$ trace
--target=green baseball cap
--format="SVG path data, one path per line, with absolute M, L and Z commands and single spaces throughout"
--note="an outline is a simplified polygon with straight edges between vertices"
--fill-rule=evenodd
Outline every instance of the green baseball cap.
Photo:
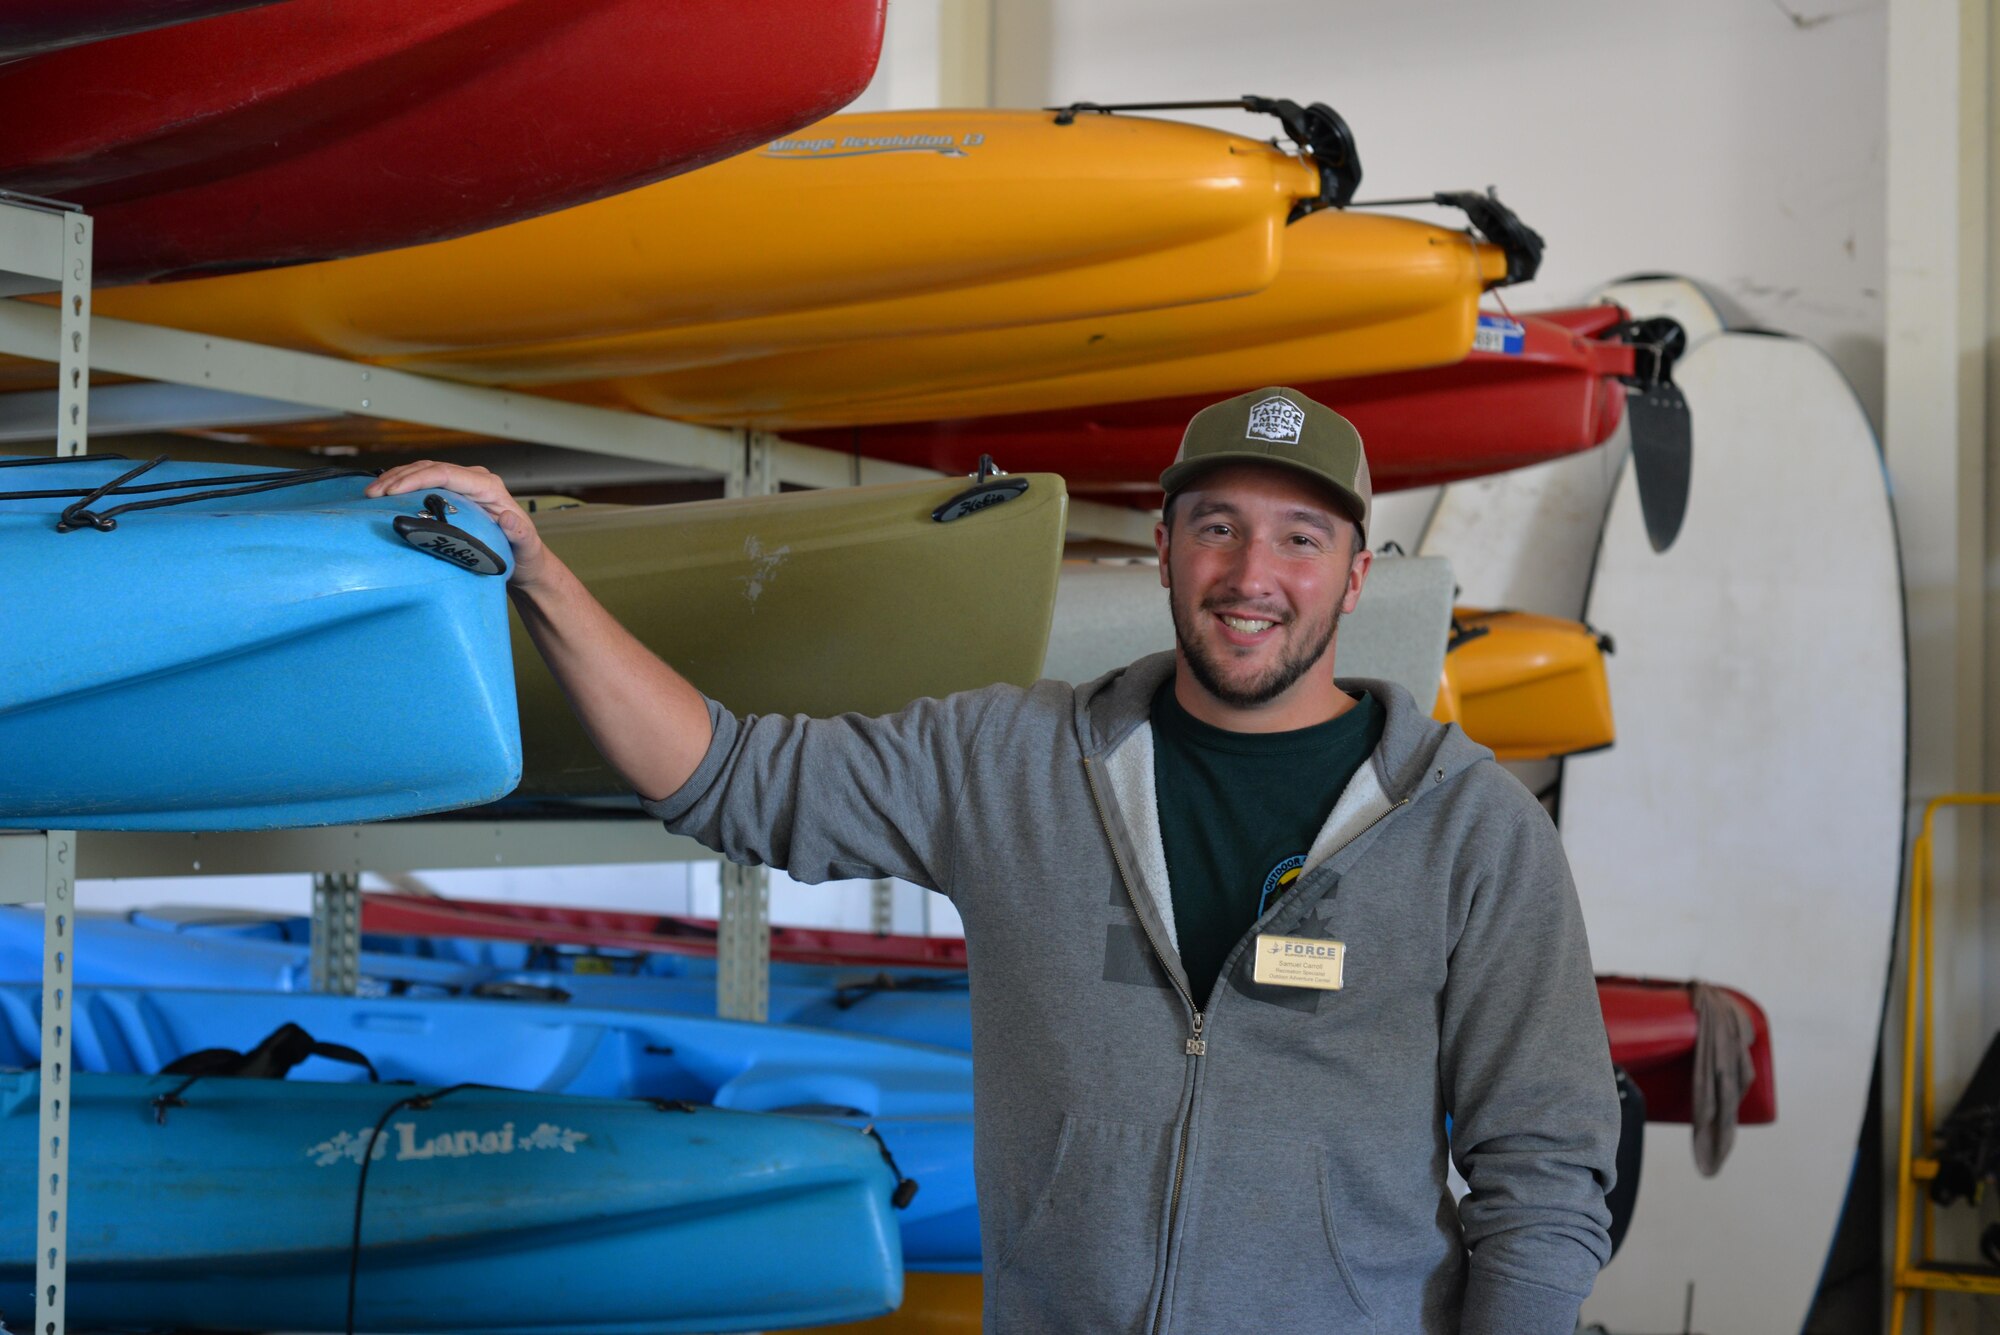
M 1261 464 L 1285 467 L 1307 475 L 1329 486 L 1361 531 L 1360 542 L 1365 542 L 1373 486 L 1361 436 L 1344 416 L 1289 387 L 1267 387 L 1204 408 L 1190 420 L 1174 463 L 1161 476 L 1160 485 L 1169 498 L 1208 471 L 1231 464 Z

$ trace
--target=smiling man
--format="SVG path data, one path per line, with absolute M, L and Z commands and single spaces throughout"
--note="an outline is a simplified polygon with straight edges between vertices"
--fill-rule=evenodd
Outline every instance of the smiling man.
M 1169 498 L 1156 538 L 1178 646 L 1082 686 L 995 687 L 917 703 L 888 718 L 737 717 L 701 694 L 622 630 L 545 547 L 497 478 L 432 462 L 390 470 L 370 488 L 376 495 L 447 486 L 486 506 L 513 541 L 515 605 L 599 747 L 664 822 L 737 860 L 781 867 L 803 881 L 895 875 L 949 893 L 966 923 L 973 1015 L 978 1183 L 988 1332 L 1569 1335 L 1604 1258 L 1619 1108 L 1580 913 L 1555 831 L 1537 802 L 1456 727 L 1436 724 L 1395 684 L 1335 678 L 1339 618 L 1363 596 L 1370 487 L 1362 443 L 1345 419 L 1292 390 L 1272 387 L 1197 413 L 1162 484 Z M 1451 1160 L 1471 1189 L 1455 1204 L 1445 1181 Z

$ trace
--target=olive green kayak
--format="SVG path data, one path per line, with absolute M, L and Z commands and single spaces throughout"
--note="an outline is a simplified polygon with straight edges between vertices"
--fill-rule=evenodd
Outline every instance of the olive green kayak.
M 887 714 L 915 700 L 1003 681 L 1026 685 L 1041 676 L 1062 553 L 1067 500 L 1061 477 L 1026 473 L 975 484 L 963 478 L 646 507 L 595 505 L 540 511 L 534 516 L 544 538 L 622 624 L 704 691 L 738 713 Z M 601 759 L 516 617 L 512 629 L 525 762 L 518 798 L 569 799 L 628 795 L 629 789 Z

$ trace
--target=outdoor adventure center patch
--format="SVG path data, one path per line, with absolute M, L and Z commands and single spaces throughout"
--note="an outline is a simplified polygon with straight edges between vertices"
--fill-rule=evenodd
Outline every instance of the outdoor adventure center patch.
M 1257 909 L 1257 917 L 1261 918 L 1275 898 L 1280 895 L 1297 880 L 1303 869 L 1306 858 L 1304 854 L 1299 854 L 1284 859 L 1275 865 L 1264 880 Z

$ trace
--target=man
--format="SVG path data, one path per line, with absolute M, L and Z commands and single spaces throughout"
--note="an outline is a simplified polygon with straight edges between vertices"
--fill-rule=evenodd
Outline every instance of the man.
M 1080 688 L 1050 681 L 919 701 L 887 719 L 735 718 L 629 638 L 546 549 L 494 477 L 427 462 L 385 472 L 374 494 L 448 486 L 488 508 L 515 544 L 515 604 L 598 745 L 670 829 L 808 881 L 893 875 L 951 894 L 964 920 L 970 961 L 987 1330 L 1002 1332 L 1381 1332 L 1568 1335 L 1608 1249 L 1605 1202 L 1619 1129 L 1616 1095 L 1577 901 L 1555 833 L 1538 804 L 1458 729 L 1433 723 L 1392 683 L 1334 679 L 1337 620 L 1363 593 L 1370 486 L 1360 439 L 1345 419 L 1290 389 L 1271 388 L 1204 409 L 1189 424 L 1156 535 L 1178 646 Z M 1471 1188 L 1456 1209 L 1445 1183 L 1449 1153 Z

